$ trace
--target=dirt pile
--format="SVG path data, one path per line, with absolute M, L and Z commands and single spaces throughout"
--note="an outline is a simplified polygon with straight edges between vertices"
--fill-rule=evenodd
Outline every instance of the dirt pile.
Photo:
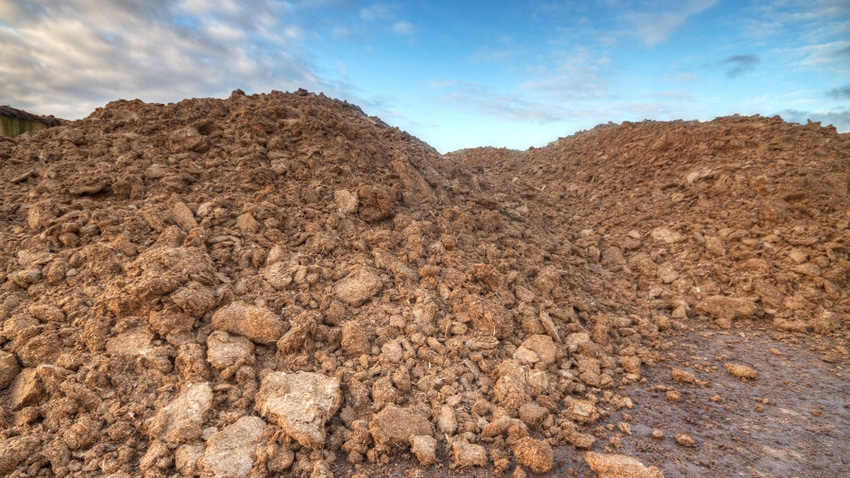
M 478 182 L 533 198 L 539 216 L 554 236 L 562 238 L 576 256 L 629 282 L 639 303 L 677 319 L 696 317 L 712 319 L 726 329 L 736 320 L 769 320 L 778 330 L 825 333 L 845 330 L 850 306 L 848 291 L 850 171 L 848 167 L 849 137 L 814 123 L 803 125 L 783 123 L 780 118 L 734 116 L 708 122 L 645 122 L 603 126 L 554 142 L 545 148 L 524 152 L 469 150 L 459 154 L 461 160 L 483 172 Z
M 660 361 L 666 332 L 709 318 L 722 327 L 767 321 L 783 332 L 823 334 L 846 341 L 850 316 L 847 288 L 849 261 L 848 137 L 816 125 L 798 126 L 767 118 L 725 118 L 709 123 L 647 123 L 600 127 L 525 153 L 480 148 L 444 155 L 354 106 L 305 92 L 247 96 L 237 90 L 228 100 L 202 99 L 167 105 L 114 101 L 85 119 L 1 142 L 0 369 L 0 473 L 16 476 L 326 476 L 371 473 L 411 456 L 423 470 L 487 467 L 491 471 L 546 473 L 556 467 L 558 446 L 597 450 L 630 435 L 626 422 L 612 438 L 599 421 L 635 407 L 626 387 L 641 383 L 645 367 Z

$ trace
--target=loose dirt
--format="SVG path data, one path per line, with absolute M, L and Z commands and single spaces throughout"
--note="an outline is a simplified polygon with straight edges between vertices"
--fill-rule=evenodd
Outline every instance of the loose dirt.
M 352 105 L 304 91 L 247 96 L 237 89 L 228 100 L 195 99 L 167 105 L 117 100 L 85 119 L 0 141 L 0 474 L 11 476 L 491 476 L 838 476 L 850 473 L 850 351 L 850 136 L 829 127 L 785 123 L 777 117 L 727 117 L 708 122 L 648 122 L 603 125 L 525 152 L 483 148 L 444 154 Z

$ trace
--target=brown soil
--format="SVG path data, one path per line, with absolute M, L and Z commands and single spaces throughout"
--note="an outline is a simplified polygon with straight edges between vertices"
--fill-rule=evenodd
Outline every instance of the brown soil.
M 88 118 L 0 142 L 0 239 L 0 474 L 12 476 L 488 476 L 494 472 L 527 476 L 675 476 L 841 476 L 850 472 L 850 352 L 850 190 L 850 136 L 816 124 L 796 125 L 765 117 L 728 117 L 709 122 L 648 122 L 601 126 L 526 152 L 482 148 L 441 155 L 427 145 L 348 104 L 303 91 L 247 96 L 237 90 L 228 100 L 198 99 L 167 105 L 122 101 L 111 103 Z

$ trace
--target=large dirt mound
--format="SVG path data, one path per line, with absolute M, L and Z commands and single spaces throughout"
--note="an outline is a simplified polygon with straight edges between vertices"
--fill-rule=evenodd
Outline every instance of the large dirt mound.
M 12 476 L 320 476 L 385 473 L 398 460 L 414 458 L 423 471 L 485 467 L 490 471 L 547 473 L 558 465 L 558 447 L 612 451 L 629 432 L 627 423 L 611 438 L 601 421 L 635 406 L 628 392 L 663 355 L 666 334 L 696 321 L 728 327 L 767 324 L 779 333 L 828 337 L 842 355 L 850 323 L 848 288 L 850 233 L 850 138 L 818 125 L 794 125 L 767 118 L 722 118 L 709 123 L 647 123 L 602 126 L 527 152 L 479 149 L 444 155 L 354 106 L 305 92 L 247 96 L 237 90 L 228 100 L 200 99 L 165 105 L 115 101 L 85 119 L 1 142 L 0 260 L 0 473 Z M 587 454 L 593 469 L 611 456 Z

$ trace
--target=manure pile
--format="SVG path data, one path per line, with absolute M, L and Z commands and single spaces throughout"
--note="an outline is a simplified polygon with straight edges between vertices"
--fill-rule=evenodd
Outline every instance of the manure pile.
M 782 343 L 807 343 L 838 369 L 837 381 L 846 391 L 850 316 L 850 136 L 822 126 L 784 123 L 780 118 L 728 117 L 709 122 L 648 122 L 601 126 L 526 152 L 481 148 L 441 155 L 426 144 L 347 103 L 303 91 L 247 96 L 237 89 L 229 99 L 194 99 L 168 105 L 118 100 L 80 120 L 0 142 L 0 475 L 19 476 L 396 476 L 584 474 L 588 476 L 660 476 L 666 469 L 662 453 L 633 459 L 628 443 L 641 441 L 634 390 L 654 386 L 646 377 L 672 358 L 675 338 L 694 330 L 722 333 L 759 331 Z M 731 373 L 742 387 L 759 380 L 760 366 L 743 355 L 704 366 L 690 362 L 673 367 L 667 402 Z M 675 440 L 682 457 L 700 443 L 671 429 L 662 442 Z M 836 436 L 850 438 L 846 403 Z

